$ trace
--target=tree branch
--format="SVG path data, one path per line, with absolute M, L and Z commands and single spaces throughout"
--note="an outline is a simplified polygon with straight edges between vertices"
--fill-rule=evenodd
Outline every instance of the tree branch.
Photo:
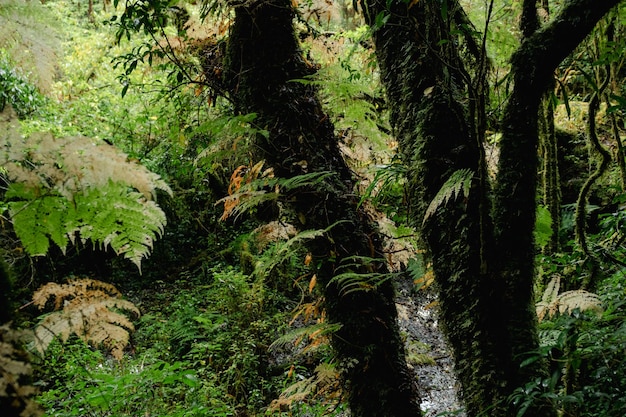
M 621 0 L 570 0 L 551 24 L 536 31 L 524 39 L 521 46 L 511 58 L 512 64 L 519 68 L 525 68 L 525 71 L 535 83 L 534 87 L 537 94 L 541 94 L 556 68 L 584 39 L 593 29 L 598 21 L 615 5 L 619 4 Z

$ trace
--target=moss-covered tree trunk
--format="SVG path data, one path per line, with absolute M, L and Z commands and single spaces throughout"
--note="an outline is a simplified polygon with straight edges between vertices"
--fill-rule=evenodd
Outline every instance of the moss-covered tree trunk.
M 389 10 L 385 1 L 372 0 L 368 5 L 368 21 L 374 28 L 374 39 L 383 82 L 392 108 L 391 120 L 403 160 L 408 168 L 411 210 L 414 222 L 420 229 L 429 251 L 438 285 L 441 316 L 447 338 L 453 347 L 457 374 L 462 386 L 462 398 L 469 416 L 486 415 L 501 416 L 506 400 L 501 360 L 497 349 L 498 317 L 492 314 L 493 290 L 489 280 L 487 255 L 491 249 L 490 229 L 481 178 L 481 152 L 469 120 L 467 110 L 461 103 L 466 91 L 468 81 L 462 68 L 463 64 L 455 47 L 457 39 L 451 35 L 455 20 L 464 16 L 457 3 L 448 2 L 447 15 L 443 13 L 440 2 L 423 1 L 409 5 L 401 1 L 393 1 Z M 452 200 L 442 206 L 424 222 L 424 217 L 429 205 L 454 173 L 469 170 L 473 177 L 469 195 Z M 385 16 L 386 24 L 376 27 L 377 16 Z
M 524 30 L 525 36 L 520 46 L 511 58 L 514 87 L 506 107 L 502 123 L 502 135 L 494 204 L 494 219 L 496 242 L 494 259 L 499 260 L 493 273 L 500 284 L 498 300 L 502 302 L 500 310 L 505 322 L 507 338 L 498 342 L 507 345 L 510 352 L 510 362 L 507 368 L 508 380 L 511 387 L 520 387 L 537 377 L 539 362 L 532 366 L 519 367 L 527 354 L 536 349 L 538 344 L 533 290 L 535 249 L 533 235 L 537 193 L 538 137 L 537 115 L 542 96 L 551 82 L 555 69 L 591 31 L 595 25 L 620 0 L 607 0 L 600 2 L 592 0 L 571 0 L 565 4 L 560 14 L 547 27 L 540 28 L 530 15 L 523 19 L 529 23 Z M 534 1 L 525 1 L 529 10 L 534 7 Z
M 492 217 L 486 204 L 480 147 L 472 132 L 467 100 L 470 71 L 465 70 L 458 53 L 464 37 L 452 36 L 466 30 L 463 12 L 455 0 L 433 1 L 415 2 L 368 0 L 367 21 L 372 27 L 382 77 L 392 109 L 391 121 L 400 145 L 400 152 L 408 168 L 414 219 L 427 243 L 439 287 L 442 321 L 455 354 L 456 366 L 468 415 L 508 416 L 517 414 L 508 400 L 515 389 L 544 376 L 541 361 L 521 368 L 525 355 L 537 349 L 538 343 L 533 291 L 535 245 L 533 239 L 538 160 L 538 111 L 541 98 L 556 67 L 589 32 L 597 21 L 617 0 L 597 4 L 591 0 L 571 0 L 549 26 L 540 28 L 536 15 L 536 1 L 526 1 L 523 8 L 522 29 L 525 39 L 511 60 L 515 86 L 506 108 Z M 446 181 L 467 169 L 474 174 L 470 194 L 441 206 L 427 221 L 423 220 L 429 204 L 446 190 Z M 535 403 L 526 411 L 530 416 L 552 416 L 556 413 L 550 403 Z
M 11 299 L 12 287 L 8 269 L 4 261 L 5 260 L 0 260 L 0 325 L 10 322 L 13 318 L 13 311 L 11 303 Z
M 333 174 L 318 185 L 299 190 L 290 201 L 300 220 L 302 229 L 325 229 L 334 224 L 326 236 L 310 243 L 310 248 L 319 267 L 317 274 L 318 285 L 324 290 L 325 306 L 329 320 L 342 326 L 333 336 L 333 344 L 342 366 L 352 415 L 356 417 L 392 416 L 420 416 L 419 401 L 414 381 L 406 365 L 404 351 L 396 319 L 393 284 L 388 280 L 380 280 L 373 286 L 348 293 L 334 278 L 338 272 L 386 273 L 384 262 L 362 262 L 362 266 L 339 269 L 351 257 L 382 258 L 380 238 L 367 217 L 358 207 L 358 200 L 353 191 L 355 183 L 351 172 L 342 158 L 332 124 L 322 109 L 314 86 L 296 81 L 314 73 L 316 69 L 304 59 L 295 36 L 293 24 L 294 14 L 290 0 L 262 0 L 247 2 L 235 8 L 235 18 L 230 30 L 227 52 L 226 79 L 238 113 L 257 113 L 255 123 L 270 132 L 267 137 L 259 136 L 256 143 L 262 157 L 274 168 L 275 175 L 286 178 L 313 172 L 329 172 Z

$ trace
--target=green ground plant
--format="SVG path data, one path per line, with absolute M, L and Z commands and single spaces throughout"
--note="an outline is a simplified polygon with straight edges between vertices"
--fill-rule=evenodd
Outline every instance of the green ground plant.
M 32 84 L 24 74 L 15 66 L 6 50 L 0 48 L 0 111 L 4 110 L 5 106 L 10 105 L 20 118 L 24 118 L 30 116 L 43 107 L 46 101 L 45 97 L 41 94 L 36 86 Z

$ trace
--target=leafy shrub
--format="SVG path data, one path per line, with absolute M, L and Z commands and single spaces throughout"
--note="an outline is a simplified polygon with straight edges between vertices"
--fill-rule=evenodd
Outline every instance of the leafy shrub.
M 40 108 L 45 103 L 45 99 L 35 86 L 30 83 L 14 66 L 6 52 L 0 49 L 0 112 L 4 109 L 6 105 L 11 105 L 20 118 L 24 118 L 30 115 Z
M 575 415 L 583 417 L 622 417 L 626 411 L 626 365 L 623 360 L 623 353 L 626 349 L 626 303 L 623 298 L 626 279 L 623 270 L 605 281 L 604 285 L 600 292 L 604 310 L 600 315 L 595 308 L 592 314 L 584 314 L 577 308 L 567 314 L 556 314 L 551 319 L 542 321 L 540 331 L 541 345 L 539 350 L 530 354 L 523 364 L 529 364 L 538 360 L 546 361 L 549 365 L 551 372 L 546 378 L 540 378 L 520 388 L 512 395 L 511 400 L 518 408 L 517 416 L 522 417 L 530 404 L 540 402 L 551 402 L 566 415 Z
M 46 374 L 39 375 L 47 381 L 47 389 L 39 396 L 39 402 L 45 407 L 47 416 L 61 417 L 106 416 L 133 417 L 143 415 L 176 417 L 175 416 L 219 417 L 232 416 L 233 412 L 225 401 L 226 395 L 212 382 L 199 380 L 195 371 L 190 369 L 182 362 L 170 362 L 146 356 L 126 359 L 117 366 L 107 361 L 99 351 L 94 351 L 77 338 L 64 345 L 53 343 L 50 348 L 52 355 L 47 355 L 40 367 Z

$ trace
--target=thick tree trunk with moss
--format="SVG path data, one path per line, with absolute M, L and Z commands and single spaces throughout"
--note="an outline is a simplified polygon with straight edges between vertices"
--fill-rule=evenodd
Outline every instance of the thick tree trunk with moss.
M 508 403 L 515 389 L 544 376 L 542 362 L 520 367 L 526 355 L 538 348 L 537 325 L 533 295 L 535 198 L 537 193 L 538 137 L 537 119 L 540 100 L 556 67 L 591 30 L 599 18 L 618 1 L 614 0 L 599 5 L 591 0 L 571 0 L 549 26 L 540 29 L 536 14 L 536 1 L 525 1 L 523 9 L 522 28 L 525 38 L 512 60 L 515 85 L 505 113 L 492 225 L 484 197 L 486 190 L 480 187 L 483 163 L 463 102 L 468 76 L 458 55 L 460 39 L 452 35 L 464 31 L 460 23 L 453 32 L 451 25 L 463 22 L 462 11 L 455 0 L 446 1 L 446 7 L 435 1 L 412 2 L 369 0 L 367 10 L 368 23 L 374 28 L 374 38 L 382 76 L 392 108 L 391 120 L 400 145 L 400 153 L 408 166 L 413 216 L 428 246 L 440 291 L 441 314 L 447 336 L 454 350 L 457 370 L 468 415 L 508 416 L 517 414 Z M 448 203 L 427 220 L 423 221 L 427 208 L 454 173 L 465 169 L 475 173 L 469 195 Z M 530 406 L 526 413 L 535 416 L 552 416 L 556 413 L 549 403 L 537 403 Z
M 348 398 L 353 417 L 380 416 L 420 416 L 418 396 L 414 382 L 405 362 L 404 351 L 396 319 L 393 284 L 388 280 L 378 281 L 375 286 L 347 293 L 339 282 L 333 279 L 337 273 L 350 271 L 366 274 L 386 273 L 384 263 L 364 262 L 362 266 L 340 269 L 351 256 L 382 258 L 380 238 L 367 217 L 358 207 L 358 201 L 353 192 L 355 183 L 351 172 L 342 158 L 332 124 L 322 109 L 314 86 L 296 81 L 314 73 L 315 69 L 303 56 L 294 33 L 293 22 L 294 14 L 290 0 L 263 0 L 249 2 L 235 8 L 235 16 L 228 40 L 226 77 L 237 112 L 257 113 L 255 123 L 270 132 L 268 137 L 259 136 L 255 144 L 260 150 L 260 154 L 274 169 L 276 176 L 287 178 L 314 172 L 329 172 L 333 174 L 317 185 L 298 190 L 290 201 L 305 229 L 325 229 L 332 225 L 327 237 L 317 239 L 310 244 L 310 249 L 320 266 L 317 272 L 318 285 L 324 289 L 325 306 L 329 320 L 342 326 L 333 336 L 333 342 L 347 386 Z
M 505 109 L 494 204 L 494 220 L 497 252 L 494 259 L 499 260 L 493 273 L 502 285 L 499 299 L 508 337 L 500 342 L 507 344 L 510 351 L 510 363 L 507 369 L 509 383 L 514 387 L 519 387 L 533 380 L 539 372 L 535 365 L 520 367 L 525 355 L 536 349 L 538 344 L 533 290 L 535 249 L 533 236 L 537 190 L 538 144 L 537 115 L 542 96 L 552 80 L 554 70 L 592 30 L 596 23 L 620 0 L 608 0 L 599 3 L 593 0 L 571 0 L 565 4 L 560 14 L 547 27 L 525 31 L 523 42 L 511 58 L 514 88 Z M 529 28 L 538 27 L 530 22 Z M 532 17 L 524 19 L 530 21 Z
M 507 394 L 502 367 L 502 352 L 498 352 L 501 326 L 491 308 L 493 301 L 493 284 L 489 281 L 487 256 L 491 251 L 490 229 L 481 178 L 481 153 L 466 110 L 461 104 L 468 81 L 452 35 L 452 22 L 464 20 L 463 12 L 455 2 L 448 2 L 448 16 L 443 15 L 440 3 L 431 1 L 408 4 L 401 1 L 392 2 L 390 10 L 386 9 L 386 1 L 369 1 L 369 24 L 375 27 L 374 38 L 382 77 L 392 110 L 391 119 L 402 157 L 409 170 L 408 178 L 412 192 L 409 198 L 415 225 L 419 227 L 433 261 L 433 266 L 438 285 L 441 316 L 446 335 L 454 350 L 457 374 L 461 383 L 463 400 L 469 416 L 485 415 L 496 416 L 503 415 Z M 452 175 L 462 169 L 472 172 L 472 184 L 469 195 L 457 198 L 440 207 L 427 220 L 423 220 L 430 203 Z M 376 28 L 376 16 L 386 16 L 386 24 Z

